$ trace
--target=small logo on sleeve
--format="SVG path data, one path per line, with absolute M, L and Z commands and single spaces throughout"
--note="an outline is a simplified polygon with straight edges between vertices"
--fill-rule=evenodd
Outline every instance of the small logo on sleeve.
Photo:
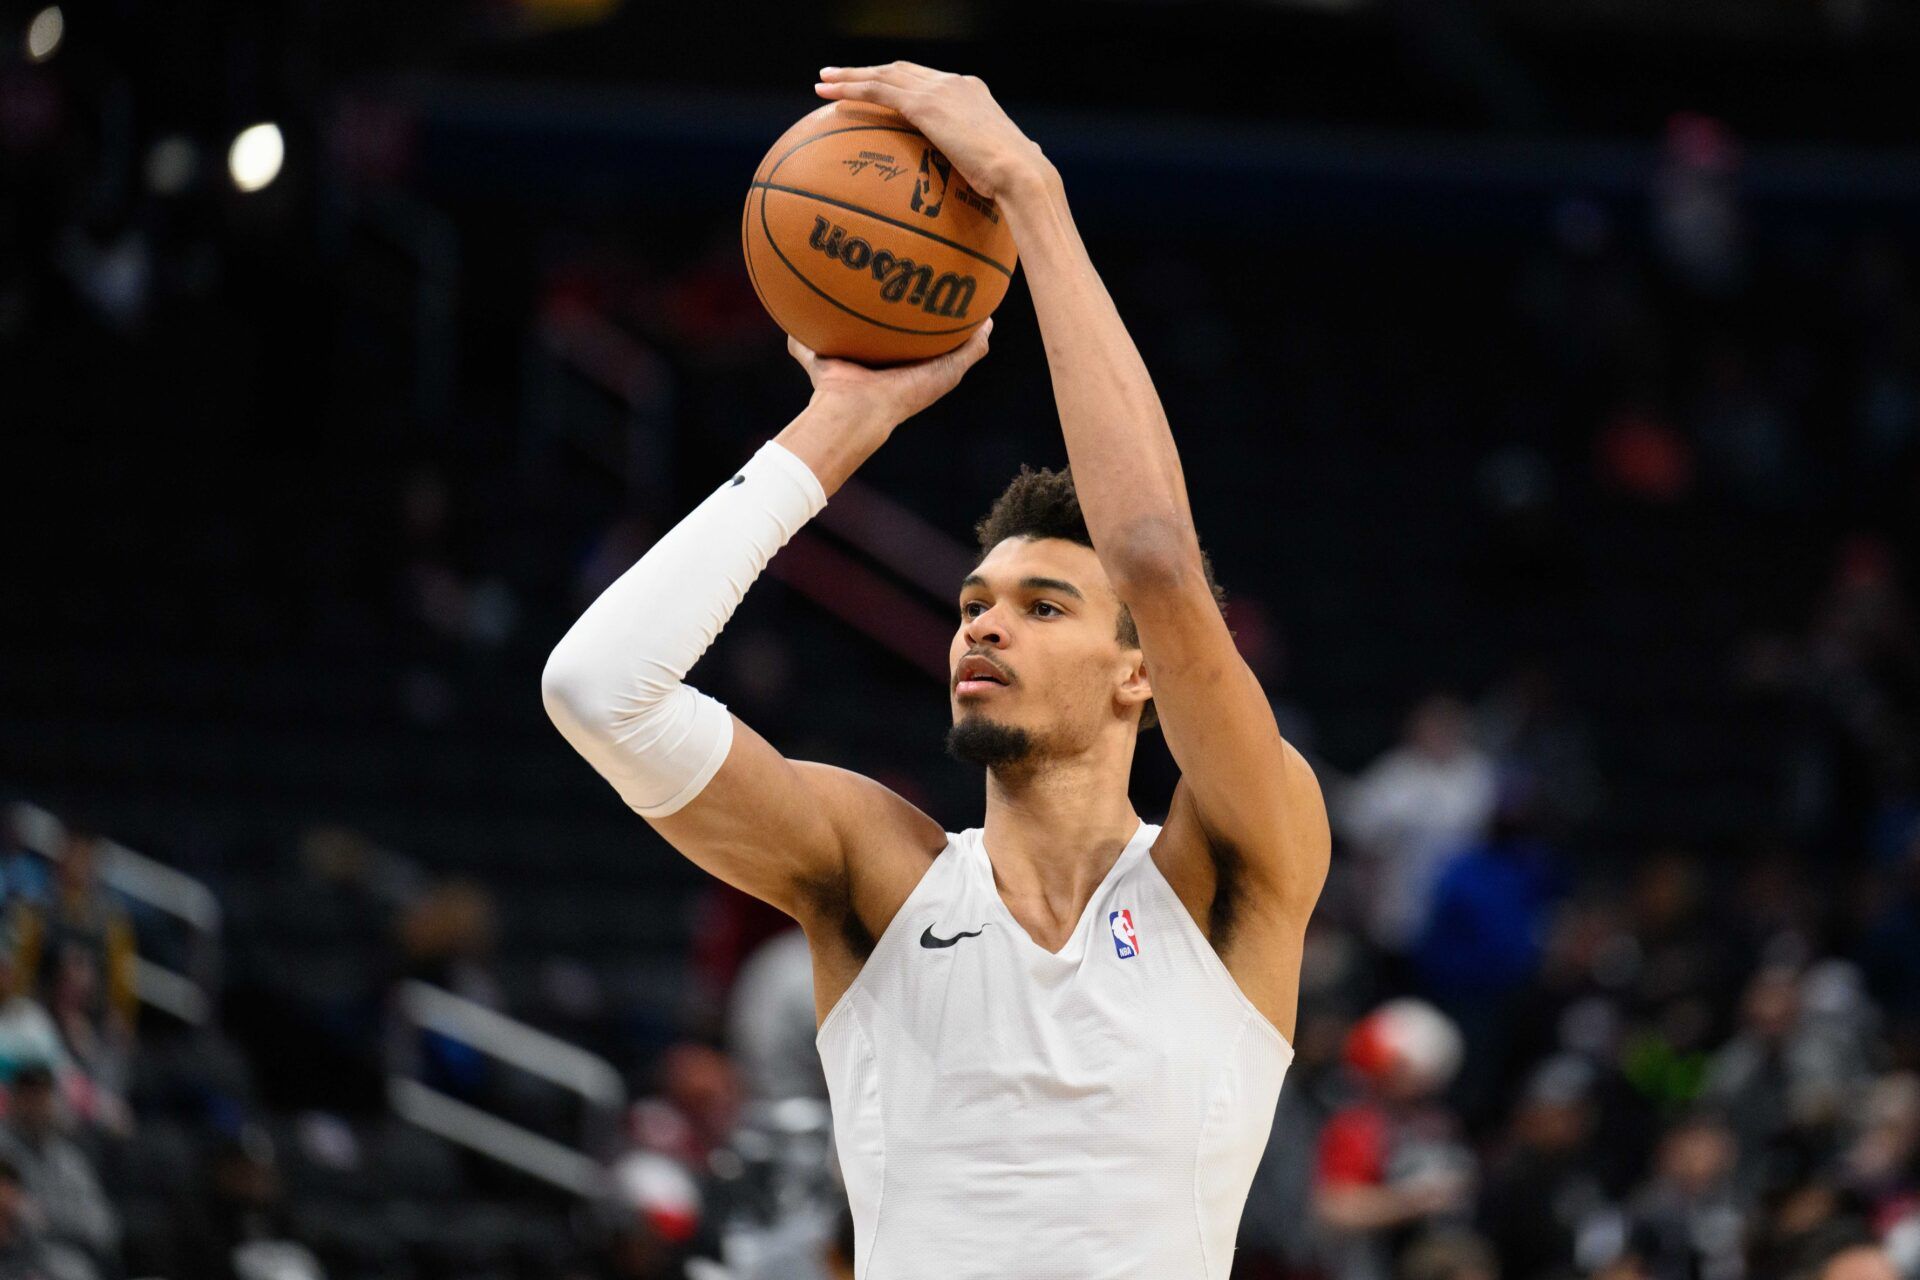
M 745 478 L 744 474 L 737 474 L 729 483 L 729 487 L 738 485 L 744 482 Z
M 1139 947 L 1138 937 L 1131 916 L 1130 910 L 1124 909 L 1110 912 L 1109 923 L 1117 954 L 1122 959 L 1134 958 L 1138 953 Z

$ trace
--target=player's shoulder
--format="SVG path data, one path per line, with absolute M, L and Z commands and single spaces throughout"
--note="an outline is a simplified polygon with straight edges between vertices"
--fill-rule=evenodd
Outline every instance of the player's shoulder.
M 794 765 L 807 778 L 812 793 L 823 806 L 827 819 L 835 826 L 850 857 L 864 853 L 873 856 L 900 855 L 923 862 L 933 859 L 945 846 L 951 833 L 914 803 L 871 776 L 842 767 L 814 761 L 794 761 Z

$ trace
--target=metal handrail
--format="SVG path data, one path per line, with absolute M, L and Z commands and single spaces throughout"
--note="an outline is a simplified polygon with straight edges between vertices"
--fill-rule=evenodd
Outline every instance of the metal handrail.
M 609 1061 L 481 1004 L 417 980 L 405 980 L 396 991 L 393 1007 L 402 1020 L 390 1049 L 388 1096 L 395 1113 L 413 1124 L 577 1195 L 592 1196 L 604 1190 L 608 1171 L 593 1149 L 615 1133 L 627 1100 L 625 1082 Z M 448 1037 L 581 1097 L 586 1105 L 579 1150 L 428 1086 L 408 1073 L 415 1054 L 412 1041 L 402 1041 L 400 1034 L 409 1028 Z
M 583 1198 L 593 1198 L 605 1192 L 609 1176 L 606 1167 L 590 1156 L 408 1078 L 394 1077 L 388 1081 L 389 1102 L 397 1115 L 424 1130 L 478 1152 Z
M 617 1110 L 625 1103 L 625 1081 L 609 1062 L 587 1051 L 476 1002 L 416 979 L 402 982 L 396 996 L 400 1009 L 418 1026 L 477 1048 L 504 1062 L 578 1094 L 599 1107 Z

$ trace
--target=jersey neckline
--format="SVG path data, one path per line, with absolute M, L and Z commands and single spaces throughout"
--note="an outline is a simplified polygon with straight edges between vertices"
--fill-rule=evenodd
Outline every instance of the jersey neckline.
M 986 850 L 984 827 L 975 829 L 972 842 L 985 880 L 984 888 L 1001 920 L 1016 936 L 1017 942 L 1051 961 L 1078 960 L 1077 948 L 1084 945 L 1089 919 L 1106 892 L 1137 856 L 1152 827 L 1142 818 L 1136 830 L 1092 893 L 1066 942 L 1059 951 L 1052 951 L 1038 943 L 1013 914 L 998 889 L 990 856 Z

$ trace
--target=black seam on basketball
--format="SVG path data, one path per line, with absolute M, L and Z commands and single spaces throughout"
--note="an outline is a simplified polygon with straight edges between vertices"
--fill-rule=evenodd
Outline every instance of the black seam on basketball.
M 812 136 L 797 143 L 779 158 L 767 173 L 770 180 L 785 161 L 799 150 L 815 142 L 828 137 L 851 132 L 874 131 L 895 132 L 925 138 L 918 131 L 908 126 L 894 125 L 854 125 L 826 131 Z
M 769 246 L 780 260 L 800 281 L 826 301 L 853 316 L 881 328 L 916 336 L 940 336 L 966 332 L 977 327 L 982 321 L 976 321 L 953 329 L 925 330 L 913 329 L 888 323 L 863 314 L 825 292 L 802 273 L 786 256 L 772 235 L 767 221 L 766 204 L 768 190 L 785 190 L 768 184 L 755 183 L 762 193 L 760 212 L 764 236 Z
M 818 201 L 869 217 L 895 227 L 918 235 L 966 254 L 992 267 L 1011 279 L 1012 270 L 983 254 L 964 245 L 905 222 L 851 203 L 799 188 L 768 182 L 757 182 L 752 185 L 763 190 L 778 191 Z

